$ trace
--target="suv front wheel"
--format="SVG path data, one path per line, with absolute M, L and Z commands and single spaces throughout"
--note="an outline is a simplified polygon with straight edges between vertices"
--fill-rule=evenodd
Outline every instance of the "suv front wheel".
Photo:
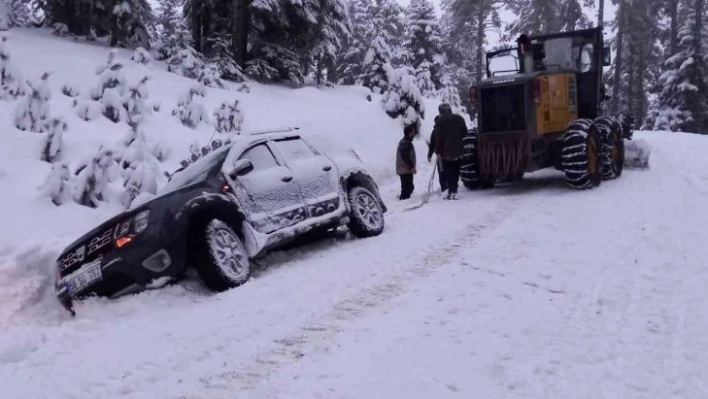
M 355 236 L 360 238 L 376 236 L 380 235 L 384 228 L 384 217 L 382 208 L 380 203 L 374 194 L 369 190 L 361 186 L 353 186 L 347 193 L 351 211 L 349 216 L 350 220 L 348 225 L 349 229 Z
M 204 225 L 200 226 L 200 231 L 197 232 L 195 253 L 196 269 L 200 277 L 209 289 L 219 292 L 241 285 L 249 278 L 250 270 L 249 260 L 241 239 L 231 226 L 219 219 L 213 218 Z

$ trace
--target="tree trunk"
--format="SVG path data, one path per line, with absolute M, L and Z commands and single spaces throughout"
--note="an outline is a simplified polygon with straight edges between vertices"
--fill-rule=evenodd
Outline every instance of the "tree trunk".
M 620 111 L 620 104 L 619 100 L 621 85 L 621 74 L 623 66 L 623 52 L 625 23 L 624 19 L 625 9 L 625 5 L 624 0 L 620 0 L 619 8 L 617 13 L 618 23 L 618 29 L 616 39 L 616 48 L 615 65 L 612 95 L 612 113 L 616 116 Z
M 248 37 L 250 29 L 250 10 L 249 8 L 251 0 L 233 0 L 232 5 L 232 51 L 235 60 L 243 69 L 248 59 Z
M 678 12 L 679 0 L 668 0 L 668 12 L 670 20 L 670 43 L 669 49 L 670 55 L 675 55 L 678 51 L 678 23 L 679 25 L 678 16 Z
M 484 72 L 486 69 L 484 53 L 485 28 L 486 14 L 485 10 L 486 8 L 486 3 L 484 4 L 480 4 L 477 16 L 477 27 L 475 49 L 476 53 L 475 64 L 476 69 L 475 74 L 475 79 L 478 84 L 484 76 Z

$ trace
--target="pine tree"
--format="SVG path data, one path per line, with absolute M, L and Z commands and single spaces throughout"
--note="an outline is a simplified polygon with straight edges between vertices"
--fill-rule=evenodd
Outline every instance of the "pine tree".
M 27 88 L 20 71 L 12 61 L 7 44 L 7 37 L 3 36 L 0 39 L 0 98 L 5 99 L 11 98 L 12 99 L 25 95 Z
M 382 93 L 386 91 L 389 84 L 388 80 L 389 76 L 386 68 L 390 68 L 391 52 L 390 48 L 382 36 L 375 36 L 371 43 L 363 62 L 364 68 L 362 79 L 362 83 L 371 90 L 376 93 Z
M 43 196 L 48 197 L 52 201 L 54 205 L 59 206 L 70 201 L 71 201 L 73 188 L 71 181 L 71 173 L 67 165 L 62 163 L 53 163 L 51 171 L 42 186 L 42 192 Z
M 233 104 L 225 102 L 221 104 L 218 108 L 214 110 L 213 114 L 215 118 L 215 127 L 218 133 L 229 133 L 241 131 L 244 120 L 243 112 L 240 108 L 238 100 L 234 100 Z
M 705 25 L 707 12 L 706 0 L 688 0 L 684 4 L 686 17 L 677 32 L 677 53 L 666 60 L 665 65 L 666 70 L 661 76 L 659 81 L 662 88 L 658 101 L 652 108 L 650 118 L 653 123 L 652 129 L 701 133 L 708 134 L 708 116 L 705 111 L 708 107 L 708 63 L 706 59 L 708 55 L 708 29 Z
M 343 50 L 340 54 L 340 62 L 337 68 L 339 77 L 338 83 L 346 85 L 362 84 L 361 78 L 363 74 L 363 62 L 375 28 L 373 24 L 372 17 L 373 13 L 371 0 L 350 0 L 348 7 L 348 12 L 351 22 L 351 34 L 347 37 L 342 38 L 344 42 Z
M 51 98 L 51 91 L 48 83 L 49 73 L 44 73 L 39 82 L 27 82 L 30 89 L 29 94 L 22 99 L 17 105 L 15 109 L 14 122 L 15 126 L 22 131 L 43 132 L 48 129 L 47 122 L 50 110 L 49 101 Z
M 107 200 L 107 195 L 106 190 L 108 183 L 114 179 L 117 166 L 114 152 L 107 149 L 100 149 L 88 163 L 79 167 L 75 173 L 77 176 L 76 182 L 75 201 L 81 205 L 94 208 L 98 207 L 100 203 Z
M 384 109 L 390 118 L 396 118 L 400 117 L 404 128 L 411 126 L 416 126 L 416 130 L 420 132 L 421 119 L 425 117 L 425 109 L 422 95 L 416 83 L 414 71 L 409 67 L 402 67 L 394 70 L 390 66 L 386 65 L 390 84 L 382 99 Z
M 194 129 L 203 121 L 207 120 L 207 115 L 203 105 L 197 98 L 206 96 L 206 87 L 200 84 L 190 88 L 187 92 L 180 97 L 176 108 L 172 111 L 172 115 L 178 117 L 184 126 Z
M 430 79 L 434 85 L 434 89 L 438 89 L 441 85 L 440 76 L 442 65 L 442 58 L 441 49 L 442 41 L 439 27 L 433 4 L 428 0 L 411 0 L 406 16 L 406 24 L 405 39 L 403 43 L 403 48 L 407 51 L 406 63 L 411 66 L 415 70 L 422 69 L 416 74 L 429 73 Z
M 47 122 L 47 135 L 45 139 L 41 156 L 41 160 L 46 162 L 53 163 L 60 159 L 64 147 L 63 134 L 67 129 L 68 127 L 67 123 L 61 118 L 53 118 Z

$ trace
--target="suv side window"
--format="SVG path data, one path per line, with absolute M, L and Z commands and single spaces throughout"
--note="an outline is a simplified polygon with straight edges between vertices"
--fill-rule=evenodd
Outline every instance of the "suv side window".
M 302 140 L 298 138 L 293 139 L 281 140 L 275 142 L 278 151 L 286 161 L 292 161 L 314 157 L 313 150 Z
M 257 171 L 275 167 L 278 166 L 277 162 L 275 158 L 271 152 L 265 144 L 259 144 L 244 152 L 239 159 L 247 159 L 251 161 L 253 165 L 253 170 Z

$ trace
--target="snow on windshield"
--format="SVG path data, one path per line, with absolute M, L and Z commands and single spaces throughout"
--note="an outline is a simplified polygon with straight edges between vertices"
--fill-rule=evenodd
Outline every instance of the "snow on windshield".
M 230 147 L 221 148 L 206 155 L 189 165 L 184 169 L 175 173 L 165 187 L 160 191 L 160 195 L 166 194 L 203 180 L 217 173 L 225 159 Z

